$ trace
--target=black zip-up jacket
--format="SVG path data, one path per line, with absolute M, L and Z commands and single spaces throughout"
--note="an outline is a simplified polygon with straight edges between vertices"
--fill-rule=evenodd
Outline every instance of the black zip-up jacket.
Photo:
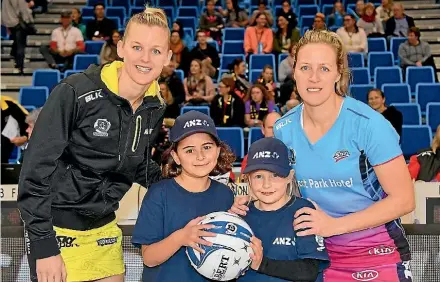
M 151 183 L 160 179 L 161 173 L 159 166 L 151 159 L 150 152 L 161 127 L 165 106 L 158 96 L 146 96 L 134 114 L 129 101 L 111 92 L 100 78 L 101 67 L 91 66 L 85 72 L 69 76 L 54 88 L 37 121 L 23 163 L 19 184 L 18 206 L 29 237 L 30 252 L 36 260 L 60 254 L 53 226 L 78 230 L 87 230 L 100 227 L 114 220 L 119 201 L 135 182 L 147 187 Z

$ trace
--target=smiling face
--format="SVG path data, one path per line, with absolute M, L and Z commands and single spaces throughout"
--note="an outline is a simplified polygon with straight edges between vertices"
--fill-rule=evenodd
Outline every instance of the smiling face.
M 278 22 L 279 28 L 283 29 L 287 27 L 288 26 L 288 22 L 286 18 L 282 16 L 278 17 Z
M 261 13 L 263 14 L 260 14 L 256 20 L 257 24 L 257 26 L 261 28 L 266 27 L 267 23 L 267 19 L 265 15 L 265 14 Z
M 310 43 L 301 47 L 297 56 L 297 60 L 294 71 L 294 78 L 295 78 L 298 91 L 305 104 L 312 106 L 318 106 L 324 103 L 333 95 L 337 95 L 335 91 L 335 83 L 339 80 L 341 76 L 338 71 L 335 50 L 330 45 L 322 43 Z
M 381 109 L 385 106 L 385 99 L 381 94 L 379 91 L 370 91 L 370 93 L 368 95 L 368 103 L 373 109 L 377 111 Z
M 189 176 L 197 178 L 202 178 L 208 176 L 213 171 L 216 166 L 220 152 L 220 147 L 218 147 L 211 136 L 206 133 L 195 133 L 179 141 L 177 148 L 177 151 L 172 151 L 171 154 L 175 162 L 182 167 L 182 172 Z
M 126 31 L 123 41 L 119 41 L 117 47 L 118 56 L 124 59 L 124 66 L 122 71 L 126 72 L 133 82 L 139 85 L 145 86 L 151 84 L 154 80 L 158 78 L 164 66 L 168 65 L 173 52 L 169 50 L 169 34 L 167 29 L 157 26 L 151 26 L 143 24 L 134 23 L 130 23 Z
M 259 207 L 260 209 L 269 210 L 275 210 L 281 208 L 288 200 L 290 196 L 287 193 L 287 187 L 290 179 L 281 177 L 274 173 L 266 170 L 258 170 L 250 173 L 249 176 L 250 187 L 253 195 L 258 201 Z

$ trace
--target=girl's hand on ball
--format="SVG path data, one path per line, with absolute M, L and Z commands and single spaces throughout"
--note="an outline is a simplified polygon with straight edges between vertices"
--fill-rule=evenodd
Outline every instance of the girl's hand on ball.
M 250 254 L 250 258 L 252 259 L 251 268 L 254 270 L 258 270 L 261 264 L 263 257 L 263 248 L 261 240 L 254 236 L 252 237 L 251 238 L 251 242 L 250 247 L 252 248 L 253 252 L 253 254 Z
M 233 205 L 229 211 L 227 212 L 233 213 L 239 215 L 245 216 L 247 211 L 250 209 L 247 206 L 248 201 L 249 203 L 249 197 L 251 196 L 237 196 L 234 199 L 234 201 Z
M 201 245 L 212 246 L 212 243 L 203 239 L 202 237 L 214 237 L 217 235 L 214 233 L 205 231 L 205 230 L 214 228 L 216 225 L 208 224 L 204 224 L 198 225 L 206 217 L 204 216 L 198 217 L 192 220 L 182 229 L 180 229 L 182 244 L 184 246 L 191 247 L 201 253 L 205 252 L 198 246 Z

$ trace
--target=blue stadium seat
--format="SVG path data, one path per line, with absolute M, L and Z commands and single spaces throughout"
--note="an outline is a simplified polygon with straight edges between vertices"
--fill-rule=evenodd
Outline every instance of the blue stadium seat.
M 180 2 L 181 6 L 187 6 L 200 7 L 200 1 L 198 0 L 181 0 Z
M 402 130 L 402 143 L 401 145 L 403 153 L 406 159 L 416 154 L 419 150 L 430 147 L 432 138 L 432 133 L 430 127 L 426 125 L 414 126 L 407 125 L 403 125 Z M 417 136 L 417 138 L 414 137 Z
M 318 0 L 297 0 L 292 2 L 292 3 L 295 2 L 295 7 L 297 7 L 303 5 L 314 5 L 318 4 L 317 1 Z
M 83 18 L 86 17 L 90 17 L 94 18 L 94 7 L 92 6 L 84 6 L 86 7 L 82 7 L 81 12 L 81 14 Z
M 332 4 L 326 4 L 321 6 L 321 11 L 326 17 L 332 14 L 333 10 L 333 6 L 335 5 Z
M 416 90 L 416 85 L 419 83 L 433 83 L 435 82 L 434 77 L 434 71 L 432 67 L 430 66 L 417 67 L 409 66 L 406 70 L 406 80 L 410 87 L 413 94 Z
M 101 50 L 105 42 L 106 41 L 95 41 L 89 40 L 85 42 L 85 52 L 89 54 L 100 55 Z
M 168 18 L 169 17 L 170 19 L 174 19 L 176 15 L 175 14 L 175 10 L 174 6 L 161 6 L 161 10 L 162 8 L 165 12 Z
M 19 103 L 24 106 L 34 106 L 37 108 L 42 107 L 46 101 L 49 95 L 49 91 L 48 87 L 44 86 L 33 86 L 29 87 L 24 87 L 20 88 L 19 97 Z
M 352 75 L 352 83 L 353 85 L 364 84 L 369 84 L 371 83 L 371 79 L 370 74 L 367 67 L 361 67 L 359 68 L 353 68 L 351 69 Z
M 129 11 L 129 10 L 131 6 L 131 2 L 133 1 L 121 0 L 111 0 L 111 6 L 116 7 L 123 7 L 127 10 L 125 11 Z
M 107 8 L 108 4 L 108 1 L 106 0 L 87 0 L 87 6 L 91 6 L 93 8 L 94 5 L 99 3 L 103 3 Z
M 249 70 L 257 70 L 262 69 L 267 65 L 271 65 L 275 72 L 275 55 L 273 54 L 251 54 L 250 57 Z
M 184 78 L 184 71 L 180 69 L 176 69 L 175 72 L 178 77 L 179 77 L 182 82 L 183 82 Z
M 300 17 L 299 22 L 299 27 L 301 28 L 308 27 L 312 27 L 313 25 L 315 16 L 314 15 L 312 16 L 304 16 Z
M 374 79 L 376 87 L 376 88 L 381 89 L 382 85 L 386 83 L 402 83 L 402 75 L 401 68 L 396 66 L 394 67 L 377 67 L 374 72 Z
M 260 76 L 262 72 L 262 69 L 258 70 L 250 70 L 249 73 L 250 73 L 249 80 L 250 78 L 249 82 L 254 83 L 255 83 Z
M 222 53 L 223 55 L 228 54 L 244 54 L 244 51 L 243 40 L 241 41 L 227 41 L 223 42 L 222 49 Z
M 9 38 L 8 31 L 7 33 L 7 28 L 3 25 L 1 25 L 1 39 L 4 40 L 8 40 Z
M 127 12 L 125 7 L 107 7 L 106 10 L 106 17 L 117 17 L 120 19 L 120 23 L 123 23 L 125 16 L 126 18 Z
M 84 70 L 88 68 L 90 64 L 95 64 L 99 65 L 99 56 L 97 55 L 89 55 L 77 54 L 79 55 L 75 55 L 74 60 L 73 69 L 76 70 Z
M 440 102 L 440 83 L 419 83 L 416 87 L 416 101 L 420 106 L 423 113 L 426 111 L 426 105 L 431 102 Z
M 187 27 L 184 27 L 184 33 L 189 35 L 191 39 L 194 39 L 195 37 L 194 33 L 196 32 L 191 28 Z
M 403 117 L 403 125 L 421 125 L 421 112 L 420 107 L 418 104 L 412 103 L 395 103 L 390 105 L 394 106 L 402 113 Z
M 221 58 L 220 69 L 225 70 L 229 69 L 229 66 L 235 59 L 240 58 L 244 61 L 245 61 L 245 56 L 243 55 L 222 55 Z
M 245 29 L 243 28 L 226 28 L 224 29 L 223 30 L 223 41 L 235 41 L 244 40 Z
M 93 21 L 94 19 L 94 17 L 92 16 L 82 16 L 82 23 L 87 26 L 88 22 Z
M 185 106 L 181 108 L 181 113 L 179 114 L 183 115 L 183 114 L 192 110 L 198 111 L 203 113 L 209 116 L 210 116 L 210 108 L 207 106 Z
M 130 8 L 128 17 L 129 16 L 134 16 L 132 15 L 137 14 L 143 12 L 144 8 L 143 6 L 134 6 L 130 7 Z
M 15 146 L 14 146 L 8 161 L 10 164 L 14 164 L 19 163 L 19 161 L 21 157 L 21 149 L 19 147 Z
M 244 155 L 244 138 L 243 129 L 239 127 L 232 127 L 226 128 L 218 127 L 217 130 L 218 135 L 220 139 L 228 145 L 237 157 L 239 159 L 243 159 Z
M 29 113 L 36 109 L 36 107 L 32 105 L 25 105 L 27 106 L 23 106 Z
M 370 71 L 370 75 L 374 75 L 374 71 L 376 67 L 383 66 L 390 66 L 390 67 L 394 65 L 394 57 L 392 53 L 390 52 L 369 52 L 368 55 L 368 63 Z
M 225 69 L 220 69 L 219 72 L 217 80 L 218 83 L 220 81 L 224 74 L 229 73 L 229 70 Z
M 157 5 L 159 7 L 167 6 L 171 6 L 175 7 L 179 5 L 177 4 L 181 2 L 177 0 L 157 0 L 156 6 Z M 138 3 L 142 1 L 142 2 L 146 2 L 149 0 L 134 0 Z M 142 6 L 146 4 L 141 4 Z
M 367 104 L 368 104 L 368 91 L 374 88 L 373 85 L 369 84 L 361 84 L 359 85 L 351 85 L 349 91 L 349 92 L 352 96 L 354 98 L 358 100 Z
M 61 78 L 60 72 L 59 70 L 43 69 L 38 69 L 40 70 L 36 70 L 33 74 L 32 81 L 32 86 L 43 86 L 47 87 L 49 92 L 60 82 Z
M 323 7 L 325 5 L 331 5 L 333 8 L 333 5 L 335 1 L 333 0 L 319 0 L 318 3 L 320 7 Z
M 396 103 L 410 103 L 411 101 L 411 95 L 410 88 L 408 84 L 400 83 L 401 84 L 385 83 L 387 84 L 382 84 L 382 85 L 381 89 L 384 94 L 386 98 L 386 99 L 385 103 L 389 105 L 389 104 Z
M 260 127 L 252 127 L 249 129 L 248 140 L 248 148 L 250 147 L 252 143 L 262 138 L 264 138 L 264 136 Z
M 65 78 L 73 74 L 74 74 L 82 72 L 81 70 L 66 70 L 64 73 L 64 78 Z
M 352 52 L 348 54 L 348 64 L 350 68 L 359 68 L 364 67 L 364 54 L 362 53 L 358 53 Z
M 176 20 L 179 20 L 182 24 L 185 27 L 189 27 L 193 29 L 195 32 L 197 29 L 197 25 L 198 19 L 197 19 L 193 17 L 177 17 Z
M 383 52 L 387 51 L 387 47 L 385 38 L 368 38 L 368 51 L 371 52 Z
M 124 17 L 121 21 L 121 19 L 122 18 L 113 16 L 111 17 L 107 17 L 108 19 L 113 21 L 114 23 L 115 29 L 118 29 L 118 31 L 121 27 L 122 21 L 123 19 L 124 21 Z
M 213 41 L 208 41 L 207 43 L 212 46 L 216 48 L 217 52 L 220 52 L 219 47 L 219 45 L 217 41 L 211 40 Z M 194 45 L 195 47 L 197 44 L 197 42 L 195 42 Z
M 440 124 L 440 102 L 431 102 L 427 104 L 426 111 L 426 124 L 431 127 L 432 132 L 435 132 Z
M 318 5 L 299 5 L 297 11 L 298 9 L 298 17 L 307 16 L 315 16 L 320 10 Z
M 278 55 L 278 67 L 284 59 L 288 57 L 288 54 L 286 53 L 282 53 Z
M 193 17 L 198 18 L 199 16 L 199 12 L 198 7 L 194 6 L 190 6 L 184 7 L 186 6 L 182 6 L 178 8 L 177 12 L 177 16 L 180 17 Z
M 396 37 L 392 37 L 391 40 L 390 46 L 390 50 L 393 54 L 395 61 L 396 65 L 397 64 L 399 60 L 398 51 L 401 43 L 405 42 L 407 39 L 408 38 Z

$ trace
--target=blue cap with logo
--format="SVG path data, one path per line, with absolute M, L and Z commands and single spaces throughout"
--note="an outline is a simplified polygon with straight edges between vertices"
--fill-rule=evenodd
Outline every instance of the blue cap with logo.
M 219 144 L 220 140 L 219 139 L 214 121 L 210 117 L 205 114 L 198 111 L 193 110 L 187 112 L 176 119 L 174 125 L 170 131 L 170 142 L 178 142 L 187 137 L 193 134 L 198 133 L 205 133 L 210 134 Z
M 289 154 L 287 146 L 283 142 L 278 139 L 270 137 L 266 137 L 268 138 L 263 138 L 257 141 L 252 144 L 249 150 L 247 164 L 244 173 L 249 173 L 253 171 L 260 170 L 265 170 L 270 171 L 277 174 L 282 177 L 286 177 L 290 174 L 291 167 L 289 164 Z

